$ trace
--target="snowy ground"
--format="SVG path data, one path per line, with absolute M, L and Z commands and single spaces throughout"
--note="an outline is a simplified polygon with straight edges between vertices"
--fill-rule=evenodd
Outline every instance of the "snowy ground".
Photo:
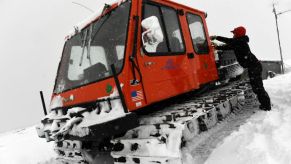
M 208 164 L 226 164 L 230 163 L 243 164 L 247 163 L 250 164 L 291 164 L 291 74 L 289 68 L 289 73 L 266 81 L 265 80 L 264 84 L 271 98 L 273 105 L 274 105 L 272 111 L 268 112 L 259 112 L 253 115 L 245 124 L 240 127 L 238 131 L 234 132 L 223 141 L 213 152 L 205 163 Z
M 39 139 L 35 129 L 33 126 L 29 128 L 15 131 L 2 134 L 0 134 L 0 164 L 38 164 L 43 161 L 50 161 L 51 158 L 55 157 L 55 154 L 54 154 L 52 142 L 48 143 L 43 139 Z
M 289 73 L 264 81 L 265 86 L 271 98 L 273 105 L 273 110 L 269 112 L 257 111 L 253 109 L 246 109 L 246 113 L 238 113 L 239 117 L 231 117 L 225 122 L 209 131 L 215 135 L 208 135 L 212 142 L 208 142 L 202 139 L 198 139 L 202 144 L 197 146 L 197 140 L 187 145 L 190 153 L 199 157 L 193 159 L 196 163 L 215 164 L 291 164 L 291 67 L 290 63 L 287 70 Z M 44 164 L 53 163 L 54 154 L 52 142 L 48 143 L 43 139 L 38 139 L 34 126 L 26 129 L 0 134 L 0 164 Z M 197 147 L 191 150 L 191 145 Z
M 254 105 L 255 104 L 251 103 L 247 105 L 244 105 L 243 109 L 234 110 L 230 115 L 221 122 L 220 122 L 214 127 L 210 129 L 206 132 L 202 133 L 197 137 L 192 140 L 192 141 L 187 143 L 185 150 L 184 148 L 184 153 L 189 159 L 185 160 L 185 164 L 201 164 L 205 163 L 205 162 L 213 151 L 224 139 L 225 138 L 235 131 L 237 131 L 241 125 L 245 124 L 252 115 L 257 112 L 261 112 L 258 109 L 258 103 Z

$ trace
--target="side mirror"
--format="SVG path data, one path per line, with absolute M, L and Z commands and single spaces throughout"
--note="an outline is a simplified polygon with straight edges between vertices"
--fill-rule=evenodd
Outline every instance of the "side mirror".
M 158 43 L 162 42 L 164 38 L 163 34 L 158 18 L 156 16 L 152 16 L 145 19 L 141 22 L 142 27 L 145 31 L 142 34 L 142 38 L 143 46 L 152 46 L 156 45 L 156 47 Z

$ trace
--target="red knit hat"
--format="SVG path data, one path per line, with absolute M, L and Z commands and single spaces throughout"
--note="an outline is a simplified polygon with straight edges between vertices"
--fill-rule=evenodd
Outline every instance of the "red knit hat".
M 234 30 L 230 31 L 234 34 L 234 37 L 241 37 L 246 35 L 246 29 L 242 26 L 238 26 L 240 27 L 236 27 Z

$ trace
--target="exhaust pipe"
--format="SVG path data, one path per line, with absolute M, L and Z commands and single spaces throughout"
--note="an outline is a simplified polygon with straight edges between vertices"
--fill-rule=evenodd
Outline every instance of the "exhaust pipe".
M 46 105 L 44 99 L 43 93 L 44 92 L 40 91 L 40 95 L 42 103 L 44 114 L 47 115 Z

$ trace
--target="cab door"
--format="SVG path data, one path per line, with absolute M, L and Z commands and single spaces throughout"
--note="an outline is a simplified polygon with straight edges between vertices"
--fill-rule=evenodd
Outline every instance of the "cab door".
M 181 15 L 179 15 L 176 8 L 171 4 L 166 1 L 158 1 L 158 3 L 153 1 L 143 1 L 142 8 L 142 36 L 141 40 L 143 45 L 138 55 L 138 62 L 143 76 L 142 80 L 145 91 L 145 93 L 148 103 L 153 103 L 188 91 L 193 88 L 193 80 L 189 71 L 190 67 L 186 53 L 186 49 L 180 22 Z M 154 25 L 154 29 L 149 29 Z
M 205 20 L 205 15 L 203 12 L 191 10 L 186 10 L 185 15 L 187 22 L 186 29 L 187 27 L 190 37 L 191 35 L 191 40 L 190 40 L 192 47 L 191 45 L 192 52 L 190 53 L 193 53 L 196 59 L 195 61 L 190 61 L 190 64 L 192 68 L 196 68 L 197 74 L 197 81 L 200 85 L 208 83 L 217 79 L 218 79 L 217 70 L 216 68 L 214 52 L 210 42 L 207 28 Z

